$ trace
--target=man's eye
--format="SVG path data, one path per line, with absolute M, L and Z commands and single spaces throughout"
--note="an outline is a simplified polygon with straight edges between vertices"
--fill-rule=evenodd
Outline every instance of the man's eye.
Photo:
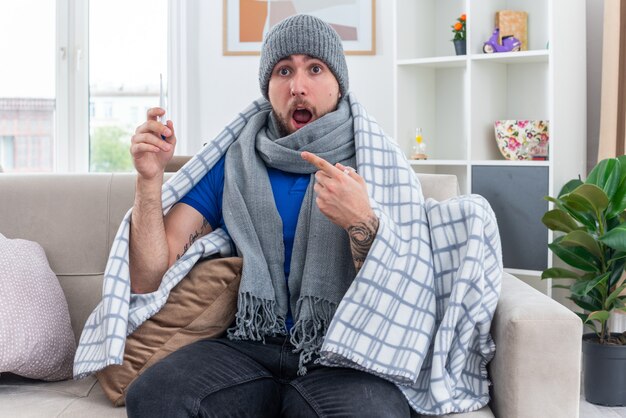
M 314 74 L 318 74 L 322 72 L 322 70 L 321 66 L 317 65 L 314 65 L 311 69 L 311 70 Z
M 290 72 L 288 68 L 287 68 L 284 67 L 279 69 L 279 75 L 284 76 L 290 75 L 289 74 Z

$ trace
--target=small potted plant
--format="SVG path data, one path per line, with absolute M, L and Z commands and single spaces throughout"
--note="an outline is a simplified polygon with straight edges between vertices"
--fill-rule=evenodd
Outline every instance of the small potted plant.
M 626 312 L 626 284 L 624 277 L 626 262 L 626 155 L 618 158 L 606 159 L 597 164 L 584 182 L 579 179 L 571 180 L 565 184 L 557 197 L 545 197 L 556 206 L 544 214 L 542 222 L 550 229 L 559 233 L 549 246 L 550 250 L 575 270 L 555 267 L 543 271 L 542 279 L 570 279 L 571 284 L 553 286 L 568 289 L 572 301 L 583 311 L 577 313 L 585 325 L 594 332 L 583 335 L 583 359 L 585 396 L 589 402 L 603 405 L 616 406 L 626 406 L 626 392 L 622 386 L 626 370 L 626 334 L 610 333 L 609 318 L 618 311 Z
M 454 44 L 456 55 L 466 55 L 466 14 L 462 14 L 457 20 L 455 24 L 451 26 L 454 36 L 452 40 Z

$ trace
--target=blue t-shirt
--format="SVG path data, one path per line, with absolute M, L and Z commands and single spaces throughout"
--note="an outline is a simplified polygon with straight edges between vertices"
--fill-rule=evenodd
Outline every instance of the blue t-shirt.
M 290 264 L 298 218 L 303 199 L 310 180 L 310 175 L 290 173 L 272 168 L 267 168 L 268 174 L 274 197 L 275 203 L 283 224 L 283 237 L 285 257 L 284 266 L 285 277 L 287 281 L 290 273 Z M 222 213 L 222 204 L 224 180 L 224 156 L 216 164 L 180 201 L 198 210 L 210 224 L 213 230 L 220 227 L 226 230 Z M 287 331 L 293 326 L 293 317 L 289 306 L 286 321 Z
M 213 231 L 220 227 L 226 230 L 222 213 L 222 201 L 224 181 L 224 163 L 225 159 L 223 156 L 208 173 L 179 201 L 192 207 L 199 211 L 211 226 Z

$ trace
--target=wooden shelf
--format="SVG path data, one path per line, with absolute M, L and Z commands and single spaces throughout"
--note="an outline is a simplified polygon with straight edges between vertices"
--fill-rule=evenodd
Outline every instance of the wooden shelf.
M 433 159 L 431 160 L 408 160 L 412 166 L 429 166 L 433 165 L 450 166 L 467 166 L 467 160 L 439 160 Z
M 514 275 L 530 276 L 537 277 L 541 277 L 543 271 L 531 270 L 519 269 L 505 268 L 504 270 L 508 273 Z
M 420 66 L 432 68 L 442 68 L 465 67 L 468 60 L 473 61 L 485 61 L 490 62 L 511 64 L 549 62 L 549 50 L 534 50 L 532 51 L 523 51 L 502 53 L 482 54 L 474 54 L 459 56 L 450 56 L 404 59 L 398 60 L 395 65 L 402 66 Z
M 428 58 L 412 59 L 398 60 L 395 65 L 402 66 L 418 66 L 430 68 L 461 68 L 467 66 L 467 60 L 466 56 L 452 56 L 448 57 L 438 57 Z
M 532 51 L 523 51 L 503 53 L 483 54 L 473 54 L 469 56 L 472 61 L 484 61 L 500 63 L 512 64 L 548 62 L 549 60 L 549 50 L 534 50 Z
M 473 166 L 527 166 L 548 167 L 551 163 L 548 161 L 523 161 L 501 160 L 473 160 L 469 162 Z

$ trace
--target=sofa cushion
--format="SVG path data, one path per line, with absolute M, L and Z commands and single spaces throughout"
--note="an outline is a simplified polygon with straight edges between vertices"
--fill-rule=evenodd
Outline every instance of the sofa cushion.
M 46 382 L 28 379 L 13 375 L 4 374 L 0 379 L 0 417 L 19 417 L 23 418 L 30 417 L 56 417 L 60 418 L 79 417 L 97 418 L 102 417 L 111 418 L 128 416 L 123 408 L 114 408 L 105 396 L 95 377 L 91 376 L 80 380 L 69 380 L 57 382 Z
M 439 174 L 417 173 L 417 176 L 420 182 L 423 194 L 425 199 L 431 198 L 437 201 L 442 201 L 460 195 L 460 189 L 457 176 L 450 174 Z
M 57 278 L 50 268 L 43 248 L 35 242 L 19 239 L 8 239 L 0 233 L 0 372 L 9 372 L 26 377 L 51 381 L 65 379 L 71 376 L 73 359 L 76 347 L 66 300 Z
M 70 317 L 76 342 L 78 342 L 87 319 L 94 309 L 102 299 L 103 273 L 98 274 L 72 275 L 56 275 L 67 299 L 70 313 Z
M 60 382 L 47 382 L 35 381 L 14 376 L 4 376 L 0 380 L 0 416 L 15 417 L 49 417 L 68 418 L 73 417 L 106 418 L 127 417 L 125 408 L 114 408 L 106 397 L 101 387 L 93 375 L 81 380 L 71 380 Z M 479 410 L 471 413 L 445 415 L 441 418 L 491 418 L 495 417 L 487 406 Z M 412 418 L 426 418 L 428 417 L 413 413 Z
M 200 339 L 219 336 L 231 325 L 235 317 L 242 262 L 239 257 L 209 259 L 199 262 L 179 284 L 173 288 L 165 305 L 158 313 L 150 318 L 127 337 L 122 365 L 110 365 L 96 374 L 107 397 L 117 406 L 124 405 L 127 388 L 137 376 L 149 367 L 175 350 Z
M 106 256 L 109 250 L 107 238 L 108 226 L 106 221 L 110 215 L 111 174 L 95 174 L 85 177 L 68 174 L 42 175 L 19 175 L 3 174 L 0 178 L 0 188 L 2 192 L 2 199 L 12 204 L 0 206 L 0 231 L 9 238 L 21 238 L 38 242 L 45 249 L 51 269 L 57 274 L 76 274 L 103 273 L 106 263 Z M 129 195 L 134 190 L 129 186 Z M 132 197 L 127 207 L 132 204 Z

